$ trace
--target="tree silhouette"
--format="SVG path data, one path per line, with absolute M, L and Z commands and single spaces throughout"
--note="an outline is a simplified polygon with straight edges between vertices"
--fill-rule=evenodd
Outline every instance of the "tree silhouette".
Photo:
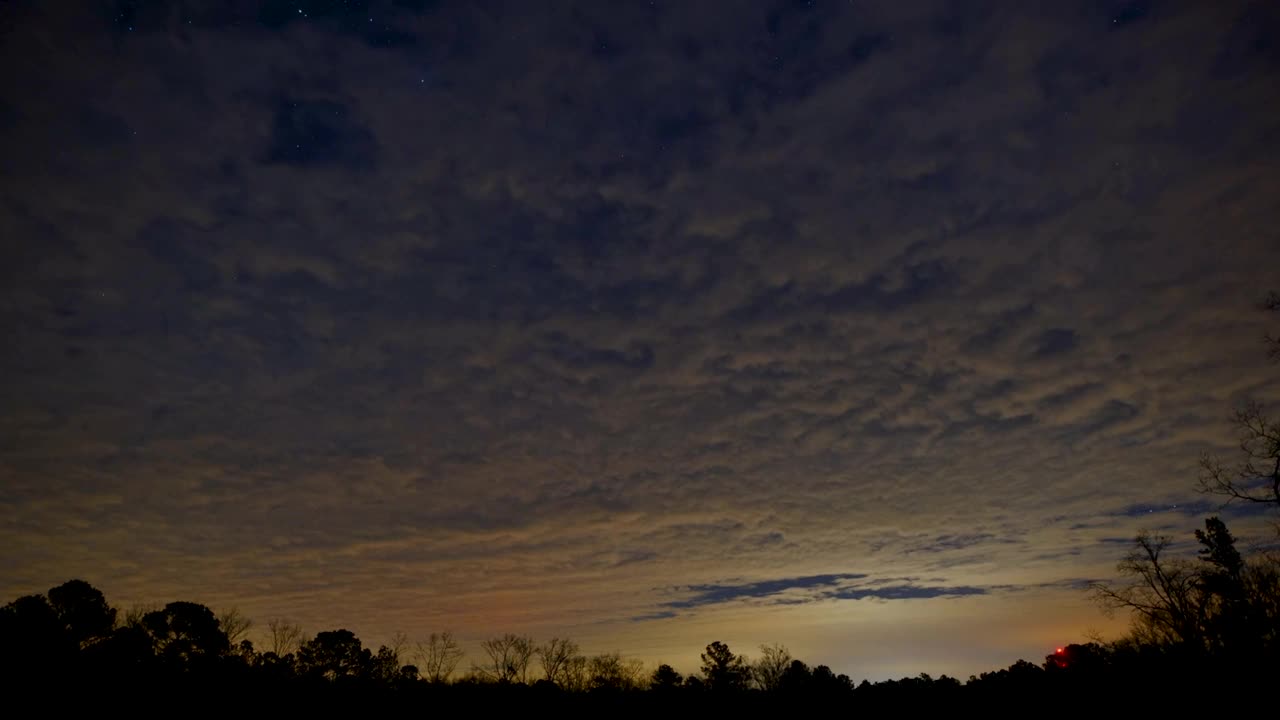
M 350 630 L 339 629 L 319 633 L 300 647 L 297 654 L 298 671 L 305 676 L 316 677 L 331 681 L 348 680 L 366 676 L 371 664 L 372 656 L 369 650 L 363 648 L 361 641 Z
M 1241 553 L 1224 521 L 1210 517 L 1196 534 L 1201 556 L 1170 557 L 1168 539 L 1143 534 L 1129 560 L 1129 584 L 1105 588 L 1109 600 L 1135 612 L 1135 628 L 1129 637 L 1109 644 L 1071 644 L 1045 657 L 1043 668 L 1024 660 L 962 683 L 948 677 L 917 676 L 858 685 L 824 665 L 811 668 L 778 645 L 763 646 L 761 660 L 753 664 L 720 641 L 709 644 L 702 656 L 702 675 L 685 678 L 668 664 L 646 675 L 640 663 L 613 651 L 586 658 L 570 640 L 553 640 L 536 650 L 556 679 L 525 688 L 527 664 L 536 648 L 528 637 L 509 635 L 487 641 L 495 665 L 480 677 L 497 683 L 448 682 L 444 666 L 422 679 L 417 666 L 401 664 L 402 636 L 372 653 L 348 629 L 323 632 L 299 646 L 297 654 L 255 653 L 247 639 L 233 649 L 219 619 L 205 606 L 184 601 L 130 614 L 129 620 L 102 635 L 114 611 L 90 585 L 75 580 L 41 595 L 22 596 L 0 609 L 0 669 L 11 686 L 36 688 L 51 682 L 73 689 L 174 688 L 193 697 L 220 698 L 223 690 L 253 692 L 279 690 L 291 705 L 301 699 L 304 711 L 333 711 L 332 698 L 377 702 L 391 710 L 417 708 L 425 697 L 459 704 L 484 700 L 486 711 L 610 715 L 630 708 L 682 712 L 691 706 L 717 712 L 837 709 L 847 702 L 869 713 L 963 711 L 999 704 L 1109 696 L 1137 684 L 1201 682 L 1213 688 L 1264 686 L 1280 660 L 1280 561 Z M 446 632 L 434 637 L 438 658 L 461 653 Z M 273 647 L 288 650 L 289 625 L 280 621 L 281 641 Z M 752 679 L 771 694 L 746 691 Z
M 474 670 L 483 678 L 491 682 L 508 683 L 527 683 L 527 668 L 536 646 L 531 638 L 508 633 L 500 637 L 488 639 L 481 643 L 481 648 L 488 658 L 488 664 L 474 666 Z
M 667 692 L 672 691 L 680 687 L 683 682 L 683 676 L 671 666 L 667 664 L 660 664 L 653 673 L 650 680 L 650 687 L 655 690 Z
M 796 659 L 789 663 L 779 679 L 776 689 L 783 692 L 792 693 L 798 693 L 808 689 L 813 674 L 807 664 L 800 660 Z
M 568 673 L 572 659 L 579 654 L 579 646 L 571 640 L 564 638 L 553 638 L 536 649 L 544 672 L 544 679 L 563 688 L 568 687 Z
M 48 591 L 48 600 L 63 626 L 69 639 L 78 646 L 82 647 L 105 638 L 110 635 L 115 626 L 117 611 L 109 606 L 102 592 L 83 580 L 71 580 Z
M 633 690 L 639 688 L 643 682 L 643 665 L 638 660 L 624 660 L 619 652 L 604 653 L 591 657 L 588 663 L 588 687 L 593 690 L 607 690 L 616 691 Z
M 1201 457 L 1200 491 L 1205 493 L 1225 497 L 1228 503 L 1232 500 L 1269 504 L 1280 509 L 1280 424 L 1267 417 L 1261 404 L 1251 401 L 1233 414 L 1232 422 L 1237 429 L 1241 458 L 1233 464 L 1225 464 L 1215 457 L 1207 454 Z M 1269 347 L 1269 355 L 1273 362 L 1280 362 L 1280 335 L 1264 337 Z M 1262 303 L 1262 309 L 1272 312 L 1280 312 L 1280 294 L 1272 291 Z
M 732 691 L 746 689 L 750 678 L 750 667 L 745 658 L 734 654 L 724 642 L 716 641 L 706 646 L 705 652 L 701 654 L 701 669 L 707 689 L 718 691 Z
M 1225 497 L 1228 502 L 1232 500 L 1268 504 L 1280 508 L 1280 426 L 1268 418 L 1260 404 L 1250 403 L 1234 413 L 1233 424 L 1237 427 L 1242 458 L 1234 464 L 1225 464 L 1216 457 L 1206 455 L 1201 458 L 1200 490 L 1205 493 Z
M 771 645 L 760 645 L 761 657 L 752 665 L 752 676 L 758 687 L 766 691 L 772 691 L 778 689 L 781 683 L 783 676 L 793 659 L 789 651 L 783 646 L 775 643 Z
M 421 664 L 421 670 L 425 679 L 434 684 L 439 684 L 448 681 L 464 654 L 451 632 L 432 633 L 425 642 L 418 643 L 416 647 L 416 657 Z
M 1194 532 L 1201 546 L 1199 564 L 1186 559 L 1165 557 L 1171 541 L 1165 537 L 1140 534 L 1135 541 L 1135 548 L 1117 568 L 1129 581 L 1117 586 L 1099 583 L 1093 587 L 1104 607 L 1127 609 L 1135 615 L 1131 639 L 1139 645 L 1173 650 L 1189 658 L 1252 659 L 1261 654 L 1273 656 L 1278 652 L 1277 634 L 1280 629 L 1280 606 L 1275 599 L 1280 593 L 1280 564 L 1275 557 L 1264 555 L 1248 563 L 1235 547 L 1235 540 L 1220 517 L 1206 518 L 1205 529 Z
M 25 678 L 49 672 L 50 668 L 75 666 L 80 663 L 80 651 L 109 639 L 115 627 L 116 611 L 108 605 L 102 593 L 84 580 L 71 580 L 49 590 L 47 595 L 31 595 L 20 597 L 0 609 L 0 673 L 9 678 Z
M 65 661 L 71 648 L 63 624 L 56 611 L 44 595 L 28 595 L 16 599 L 0 609 L 0 654 L 2 658 L 4 677 L 20 680 L 48 673 Z
M 589 660 L 585 655 L 577 654 L 567 660 L 561 672 L 562 680 L 560 687 L 571 692 L 581 692 L 589 689 L 590 678 L 589 673 Z
M 219 626 L 226 635 L 230 644 L 235 646 L 245 639 L 249 630 L 253 625 L 252 619 L 245 617 L 237 608 L 233 607 L 218 614 Z
M 1154 536 L 1144 531 L 1136 536 L 1133 550 L 1118 564 L 1117 569 L 1128 580 L 1123 584 L 1114 586 L 1103 582 L 1093 583 L 1092 587 L 1100 604 L 1109 609 L 1125 609 L 1134 613 L 1134 636 L 1141 642 L 1156 645 L 1197 645 L 1200 641 L 1201 609 L 1196 596 L 1198 577 L 1193 567 L 1181 559 L 1168 559 L 1166 552 L 1172 541 L 1166 536 Z
M 844 674 L 837 674 L 825 665 L 819 665 L 813 668 L 810 680 L 810 687 L 812 691 L 822 693 L 832 693 L 852 689 L 852 680 Z
M 163 609 L 149 612 L 142 617 L 140 625 L 150 637 L 154 652 L 171 668 L 187 671 L 206 664 L 230 652 L 230 643 L 212 610 L 201 604 L 180 601 L 166 604 Z
M 267 622 L 269 634 L 269 651 L 282 658 L 298 649 L 304 637 L 304 631 L 300 625 L 279 618 L 275 618 Z
M 399 650 L 395 646 L 394 641 L 392 646 L 382 645 L 370 659 L 367 671 L 367 677 L 373 681 L 387 685 L 391 685 L 411 675 L 417 677 L 417 670 L 416 666 L 402 664 Z

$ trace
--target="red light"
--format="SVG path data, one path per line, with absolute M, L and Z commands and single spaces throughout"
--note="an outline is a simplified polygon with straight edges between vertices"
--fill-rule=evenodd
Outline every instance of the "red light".
M 1063 654 L 1065 649 L 1060 647 L 1056 649 L 1056 654 Z

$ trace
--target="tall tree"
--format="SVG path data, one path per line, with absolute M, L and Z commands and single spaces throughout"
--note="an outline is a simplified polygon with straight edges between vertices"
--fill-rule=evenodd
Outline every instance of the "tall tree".
M 1235 540 L 1222 520 L 1214 516 L 1205 520 L 1205 529 L 1194 533 L 1201 546 L 1199 563 L 1183 558 L 1165 557 L 1171 540 L 1143 533 L 1135 541 L 1135 548 L 1118 567 L 1127 580 L 1118 586 L 1099 582 L 1093 586 L 1101 603 L 1110 608 L 1125 609 L 1133 613 L 1132 641 L 1139 646 L 1158 646 L 1196 657 L 1212 657 L 1222 661 L 1256 657 L 1261 652 L 1274 657 L 1280 637 L 1280 559 L 1265 553 L 1247 561 L 1235 547 Z
M 166 604 L 162 609 L 146 613 L 141 620 L 141 626 L 150 636 L 155 654 L 173 668 L 190 671 L 226 655 L 230 650 L 230 644 L 226 635 L 221 629 L 217 617 L 208 607 L 197 603 L 179 601 Z
M 348 680 L 367 676 L 372 660 L 372 654 L 362 644 L 352 631 L 344 629 L 320 632 L 312 639 L 302 644 L 297 653 L 297 663 L 299 672 L 304 675 L 323 678 L 330 681 Z
M 1136 639 L 1145 644 L 1196 648 L 1202 641 L 1202 608 L 1198 594 L 1199 578 L 1195 568 L 1183 559 L 1166 557 L 1172 541 L 1166 536 L 1154 536 L 1144 531 L 1135 538 L 1134 547 L 1116 568 L 1126 580 L 1117 586 L 1099 581 L 1091 586 L 1100 604 L 1109 609 L 1123 609 L 1133 613 L 1133 631 Z
M 809 687 L 812 677 L 812 670 L 802 661 L 797 659 L 791 661 L 783 672 L 778 684 L 777 689 L 785 692 L 792 693 L 802 692 Z
M 64 627 L 70 641 L 81 647 L 109 636 L 115 626 L 117 611 L 108 604 L 102 592 L 83 580 L 74 579 L 53 588 L 48 591 L 48 600 Z
M 684 680 L 681 674 L 668 664 L 659 664 L 653 673 L 650 679 L 650 686 L 653 690 L 665 692 L 670 692 L 680 687 Z
M 73 647 L 68 640 L 63 623 L 44 595 L 28 595 L 16 599 L 0 609 L 0 670 L 6 679 L 15 682 L 23 678 L 47 673 L 65 661 Z
M 724 642 L 716 641 L 706 646 L 705 652 L 701 654 L 701 669 L 707 689 L 719 691 L 741 690 L 746 688 L 750 679 L 750 667 L 745 657 L 734 654 Z

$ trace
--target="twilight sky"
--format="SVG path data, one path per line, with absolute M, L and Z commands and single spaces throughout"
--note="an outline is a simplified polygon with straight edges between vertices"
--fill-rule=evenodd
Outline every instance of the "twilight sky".
M 1273 2 L 792 2 L 428 2 L 19 2 L 0 6 L 0 601 L 83 577 L 119 606 L 182 599 L 300 621 L 310 632 L 347 626 L 369 643 L 451 629 L 469 645 L 501 632 L 573 636 L 590 652 L 614 650 L 692 671 L 703 645 L 721 639 L 741 653 L 769 641 L 858 679 L 946 672 L 963 678 L 1125 625 L 1098 612 L 1081 584 L 1108 576 L 1139 528 L 1164 528 L 1185 538 L 1215 506 L 1193 493 L 1199 454 L 1231 450 L 1233 405 L 1280 396 L 1280 375 L 1259 340 L 1274 321 L 1253 308 L 1280 280 L 1280 6 Z M 1259 519 L 1227 513 L 1240 536 Z

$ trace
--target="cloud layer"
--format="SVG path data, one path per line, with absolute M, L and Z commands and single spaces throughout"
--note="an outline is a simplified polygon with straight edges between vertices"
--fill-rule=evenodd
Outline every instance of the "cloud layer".
M 471 640 L 506 631 L 563 634 L 691 667 L 706 642 L 786 642 L 803 657 L 871 678 L 895 668 L 966 675 L 1036 654 L 1066 633 L 1104 625 L 1075 582 L 1109 573 L 1127 538 L 1143 525 L 1187 533 L 1207 506 L 1187 510 L 1199 454 L 1232 451 L 1228 412 L 1241 399 L 1276 397 L 1276 374 L 1259 343 L 1268 319 L 1250 308 L 1279 279 L 1276 260 L 1280 63 L 1268 38 L 1279 18 L 1269 3 L 1094 3 L 1072 9 L 914 3 L 576 4 L 367 3 L 352 11 L 307 4 L 189 2 L 100 13 L 40 5 L 5 8 L 1 237 L 16 238 L 4 263 L 0 533 L 6 598 L 83 576 L 120 603 L 186 598 L 356 630 L 370 641 L 449 628 Z M 859 637 L 884 639 L 878 658 L 848 649 Z M 892 623 L 901 634 L 887 639 L 867 623 Z

